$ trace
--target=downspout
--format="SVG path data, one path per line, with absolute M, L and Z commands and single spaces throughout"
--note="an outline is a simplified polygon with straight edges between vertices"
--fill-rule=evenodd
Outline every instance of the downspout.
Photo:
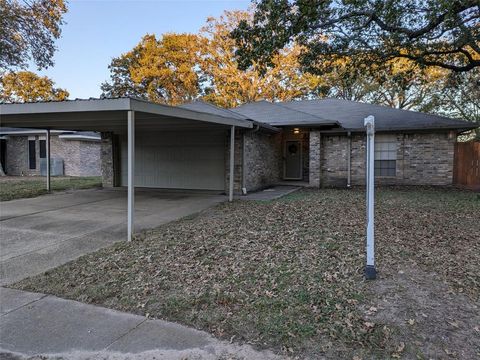
M 246 136 L 246 131 L 244 131 L 242 135 L 242 194 L 245 195 L 247 194 L 246 181 L 246 142 L 245 140 Z M 259 132 L 260 126 L 259 124 L 255 124 L 255 128 L 249 131 L 251 133 Z
M 350 130 L 347 134 L 348 137 L 347 142 L 347 188 L 350 188 L 351 186 L 351 134 Z

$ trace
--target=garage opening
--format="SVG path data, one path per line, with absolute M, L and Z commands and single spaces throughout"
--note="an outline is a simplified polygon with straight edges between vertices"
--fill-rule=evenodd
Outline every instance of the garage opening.
M 225 151 L 226 131 L 222 130 L 208 131 L 195 131 L 136 131 L 135 168 L 135 187 L 175 189 L 212 190 L 225 191 Z M 126 135 L 121 135 L 120 140 L 120 186 L 127 186 L 128 143 Z

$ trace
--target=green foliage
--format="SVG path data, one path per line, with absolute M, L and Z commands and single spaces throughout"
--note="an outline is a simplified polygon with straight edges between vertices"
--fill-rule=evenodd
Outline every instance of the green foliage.
M 380 64 L 392 59 L 405 58 L 413 61 L 422 66 L 437 66 L 458 72 L 468 71 L 480 65 L 480 8 L 477 0 L 452 1 L 448 0 L 409 0 L 395 1 L 373 0 L 339 1 L 334 0 L 320 1 L 296 0 L 258 0 L 253 22 L 242 21 L 232 34 L 237 41 L 240 64 L 243 68 L 248 68 L 254 61 L 269 64 L 274 54 L 294 40 L 307 48 L 301 62 L 307 70 L 315 70 L 318 62 L 335 61 L 335 56 L 354 58 L 354 66 Z
M 53 56 L 55 49 L 54 41 L 60 37 L 61 31 L 60 27 L 63 23 L 63 15 L 67 11 L 66 2 L 63 0 L 32 0 L 28 1 L 8 0 L 0 0 L 0 69 L 25 68 L 31 59 L 39 69 L 53 65 Z
M 439 90 L 437 95 L 438 101 L 438 105 L 434 111 L 441 114 L 479 123 L 480 126 L 480 68 L 478 68 L 466 73 L 455 73 L 443 78 L 439 80 L 438 88 Z M 464 139 L 468 140 L 474 137 L 480 140 L 480 128 L 479 127 Z

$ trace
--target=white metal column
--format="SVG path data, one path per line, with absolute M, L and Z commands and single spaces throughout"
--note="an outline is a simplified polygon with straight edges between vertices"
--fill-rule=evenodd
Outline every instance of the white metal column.
M 348 132 L 347 135 L 348 136 L 347 139 L 347 188 L 350 188 L 351 186 L 351 145 L 352 141 L 351 136 L 351 132 Z
M 128 172 L 127 177 L 128 185 L 128 198 L 127 205 L 128 209 L 127 214 L 127 230 L 128 232 L 127 237 L 128 241 L 132 240 L 134 232 L 135 192 L 134 176 L 135 170 L 135 115 L 134 111 L 128 111 L 128 119 L 127 123 L 128 133 L 127 139 L 128 143 L 128 153 L 127 157 L 128 165 L 127 164 Z
M 230 154 L 229 175 L 229 202 L 233 201 L 234 175 L 234 163 L 235 141 L 235 126 L 231 126 L 230 141 Z
M 47 129 L 46 132 L 46 188 L 49 193 L 51 190 L 51 146 L 51 142 L 50 129 Z
M 366 153 L 367 157 L 366 166 L 366 186 L 367 196 L 366 200 L 367 204 L 367 228 L 366 251 L 366 262 L 365 275 L 366 279 L 375 279 L 376 277 L 375 259 L 374 238 L 374 151 L 375 121 L 374 116 L 369 116 L 364 119 L 364 125 L 366 128 L 367 140 Z

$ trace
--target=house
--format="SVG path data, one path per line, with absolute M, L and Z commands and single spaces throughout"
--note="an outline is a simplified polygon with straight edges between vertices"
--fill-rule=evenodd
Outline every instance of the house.
M 366 139 L 363 121 L 366 116 L 373 115 L 376 121 L 375 154 L 375 168 L 376 182 L 380 184 L 411 185 L 452 185 L 454 146 L 458 134 L 475 128 L 479 125 L 440 116 L 338 99 L 320 99 L 272 103 L 265 101 L 249 103 L 227 111 L 199 101 L 182 106 L 194 110 L 236 116 L 255 121 L 259 126 L 252 130 L 237 130 L 235 191 L 251 191 L 283 181 L 301 181 L 312 187 L 364 185 L 365 181 L 365 153 Z
M 246 104 L 233 109 L 224 109 L 199 101 L 177 107 L 162 105 L 130 97 L 108 99 L 73 100 L 60 102 L 0 105 L 2 126 L 36 126 L 44 128 L 101 132 L 101 171 L 105 187 L 133 185 L 148 188 L 195 189 L 228 192 L 232 173 L 232 190 L 237 193 L 254 191 L 283 181 L 301 182 L 312 187 L 362 185 L 365 180 L 365 133 L 363 125 L 364 118 L 369 115 L 375 116 L 376 130 L 375 166 L 378 183 L 409 185 L 447 185 L 452 183 L 454 148 L 457 135 L 479 126 L 468 122 L 438 116 L 336 99 L 310 100 L 273 103 L 262 101 Z M 132 170 L 132 178 L 129 182 L 129 162 Z
M 100 155 L 101 146 L 100 141 L 100 134 L 93 132 L 84 132 L 51 130 L 51 154 L 53 175 L 78 176 L 100 176 L 101 172 Z M 3 170 L 7 175 L 20 176 L 45 175 L 46 171 L 46 139 L 45 130 L 25 128 L 8 128 L 0 127 L 0 157 Z

